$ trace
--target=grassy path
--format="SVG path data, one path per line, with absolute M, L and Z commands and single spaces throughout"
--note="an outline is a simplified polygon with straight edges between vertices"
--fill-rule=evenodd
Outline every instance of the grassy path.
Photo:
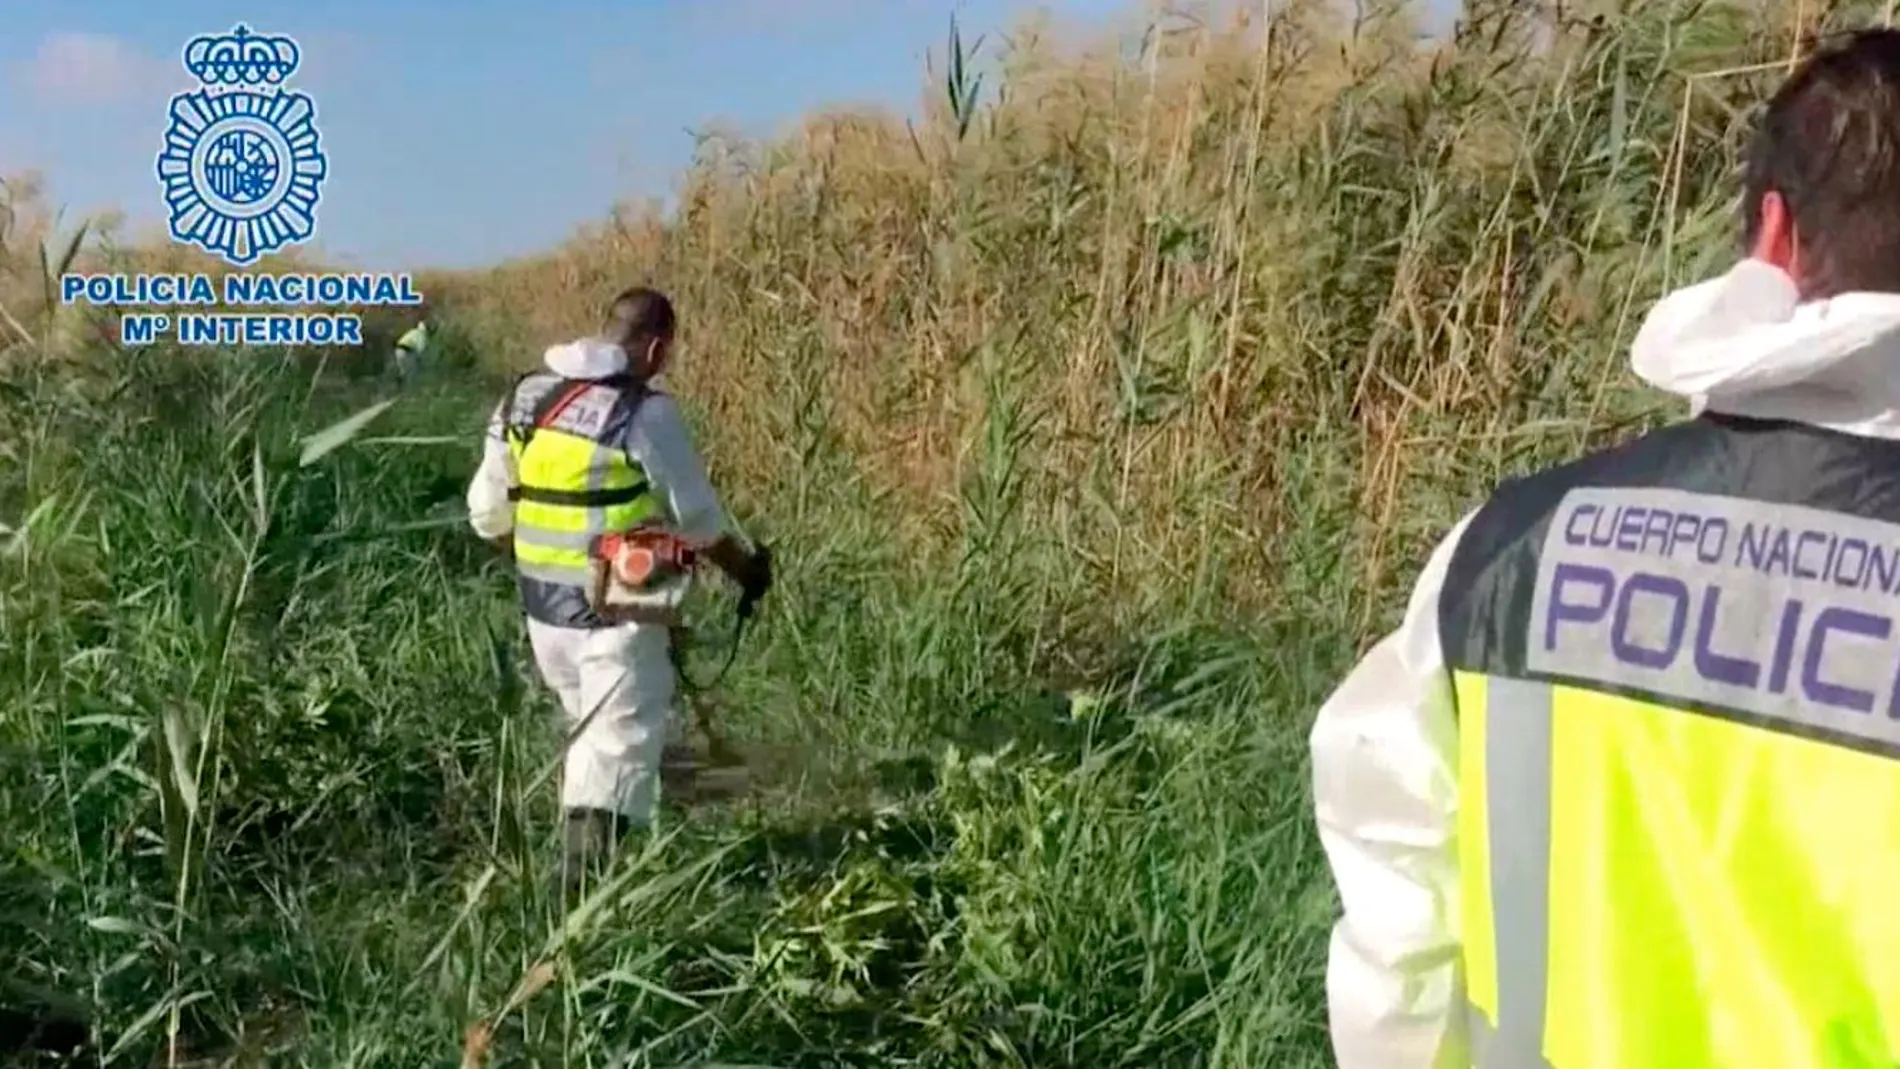
M 1321 954 L 1332 905 L 1310 825 L 1302 760 L 1304 720 L 1350 651 L 1311 622 L 1217 627 L 1189 618 L 1140 634 L 1098 606 L 1065 613 L 1031 577 L 1061 567 L 1060 546 L 989 509 L 948 568 L 908 562 L 889 544 L 878 508 L 845 486 L 785 488 L 799 520 L 771 529 L 784 577 L 724 692 L 726 729 L 766 755 L 757 799 L 672 817 L 588 909 L 557 919 L 542 896 L 552 844 L 552 712 L 529 667 L 506 571 L 454 522 L 486 391 L 427 381 L 346 446 L 301 468 L 297 436 L 365 405 L 370 387 L 322 383 L 256 358 L 154 354 L 91 380 L 16 375 L 0 386 L 7 427 L 0 499 L 0 813 L 10 833 L 0 873 L 0 927 L 13 984 L 83 996 L 112 1065 L 162 1058 L 174 1028 L 184 1050 L 311 1066 L 457 1066 L 478 1022 L 493 1065 L 1042 1066 L 1324 1066 Z M 1007 496 L 976 484 L 974 503 Z

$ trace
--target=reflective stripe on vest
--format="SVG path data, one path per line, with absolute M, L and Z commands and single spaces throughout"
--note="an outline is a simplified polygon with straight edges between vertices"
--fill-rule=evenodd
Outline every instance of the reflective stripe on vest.
M 1900 445 L 1790 424 L 1707 415 L 1500 488 L 1465 530 L 1447 576 L 1438 619 L 1459 720 L 1460 925 L 1473 1062 L 1479 1069 L 1831 1069 L 1900 1065 L 1900 624 Z
M 527 434 L 513 427 L 506 436 L 517 467 L 514 544 L 516 567 L 523 576 L 568 586 L 585 586 L 590 578 L 589 548 L 596 536 L 626 530 L 659 514 L 660 507 L 645 474 L 618 444 L 606 445 L 597 437 L 615 430 L 610 416 L 623 404 L 622 395 L 611 387 L 594 386 L 579 394 L 589 402 L 571 419 L 566 411 L 549 412 L 548 424 Z
M 1456 671 L 1453 675 L 1460 735 L 1460 794 L 1458 830 L 1470 1043 L 1475 1069 L 1551 1069 L 1543 1054 L 1549 915 L 1551 693 L 1547 684 Z

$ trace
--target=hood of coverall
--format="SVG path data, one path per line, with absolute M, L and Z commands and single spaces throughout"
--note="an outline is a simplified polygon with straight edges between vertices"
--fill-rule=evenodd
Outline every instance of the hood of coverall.
M 586 338 L 552 346 L 544 351 L 544 363 L 553 372 L 569 379 L 596 379 L 625 371 L 628 365 L 625 353 L 618 345 L 596 338 Z
M 595 379 L 625 371 L 628 366 L 626 354 L 619 345 L 597 338 L 586 338 L 549 347 L 544 353 L 544 364 L 552 371 L 569 379 Z M 664 375 L 652 375 L 646 382 L 650 389 L 664 392 Z
M 1723 276 L 1669 293 L 1649 314 L 1631 348 L 1632 369 L 1649 384 L 1691 400 L 1692 411 L 1710 410 L 1760 418 L 1788 419 L 1879 437 L 1900 438 L 1900 294 L 1854 293 L 1803 303 L 1791 278 L 1764 261 L 1744 260 Z

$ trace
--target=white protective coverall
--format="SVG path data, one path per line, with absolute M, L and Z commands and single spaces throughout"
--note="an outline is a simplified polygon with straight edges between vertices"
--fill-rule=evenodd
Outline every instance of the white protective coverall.
M 1452 692 L 1438 631 L 1439 597 L 1452 554 L 1472 515 L 1467 514 L 1429 556 L 1398 629 L 1373 647 L 1321 709 L 1310 735 L 1318 831 L 1344 907 L 1331 936 L 1326 984 L 1332 1042 L 1340 1069 L 1443 1069 L 1469 1066 L 1460 944 L 1460 884 L 1456 837 L 1458 763 Z M 1632 347 L 1632 369 L 1648 383 L 1690 400 L 1692 414 L 1707 409 L 1748 417 L 1792 420 L 1868 437 L 1900 440 L 1900 295 L 1857 293 L 1801 304 L 1789 276 L 1761 261 L 1745 260 L 1720 277 L 1670 293 L 1650 312 Z
M 658 800 L 658 771 L 667 737 L 681 733 L 674 711 L 676 683 L 667 627 L 652 623 L 627 623 L 598 628 L 558 627 L 530 617 L 527 627 L 538 670 L 559 698 L 570 729 L 593 713 L 565 754 L 561 801 L 567 809 L 591 808 L 619 812 L 637 826 L 650 823 Z M 627 452 L 643 470 L 666 509 L 669 526 L 688 539 L 710 541 L 723 533 L 724 511 L 678 405 L 670 395 L 655 393 L 642 402 L 633 419 Z M 466 493 L 470 525 L 484 539 L 497 539 L 512 532 L 514 508 L 507 495 L 517 480 L 514 460 L 503 437 L 504 400 L 490 419 L 482 462 Z M 593 338 L 546 349 L 543 360 L 549 370 L 568 378 L 598 378 L 626 369 L 626 356 L 619 346 Z M 680 579 L 643 599 L 647 604 L 673 606 L 685 595 L 690 580 Z

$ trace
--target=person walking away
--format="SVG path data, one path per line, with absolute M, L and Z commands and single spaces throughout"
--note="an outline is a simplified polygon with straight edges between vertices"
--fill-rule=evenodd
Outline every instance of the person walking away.
M 401 335 L 396 341 L 393 354 L 393 363 L 399 385 L 406 384 L 413 376 L 428 346 L 429 334 L 427 319 L 422 319 Z
M 1671 294 L 1650 313 L 1633 345 L 1632 366 L 1647 382 L 1703 403 L 1698 415 L 1582 459 L 1503 484 L 1430 555 L 1397 631 L 1373 647 L 1321 709 L 1310 736 L 1318 830 L 1344 906 L 1331 941 L 1326 981 L 1332 1043 L 1341 1069 L 1847 1069 L 1900 1063 L 1900 695 L 1900 32 L 1861 32 L 1808 59 L 1771 98 L 1748 152 L 1743 199 L 1746 258 L 1722 277 Z
M 768 556 L 747 550 L 724 528 L 725 514 L 676 402 L 653 382 L 667 365 L 675 335 L 675 312 L 664 294 L 638 287 L 615 298 L 600 336 L 550 347 L 540 368 L 522 377 L 490 417 L 482 462 L 468 489 L 469 524 L 480 537 L 512 548 L 531 644 L 539 673 L 557 695 L 575 736 L 565 755 L 560 799 L 565 813 L 564 879 L 571 890 L 592 865 L 605 859 L 630 829 L 650 825 L 656 807 L 660 756 L 674 712 L 676 683 L 668 628 L 689 580 L 680 577 L 635 600 L 646 613 L 609 619 L 589 604 L 590 545 L 595 538 L 657 520 L 694 544 L 756 602 L 772 584 Z

